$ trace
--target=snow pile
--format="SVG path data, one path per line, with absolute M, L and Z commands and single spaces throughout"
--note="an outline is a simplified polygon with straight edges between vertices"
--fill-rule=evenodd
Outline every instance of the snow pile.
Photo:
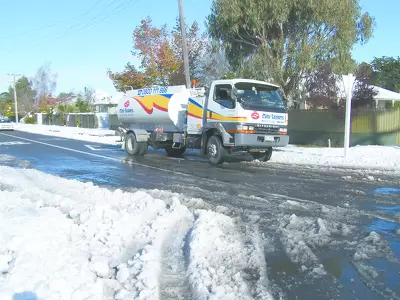
M 304 271 L 309 269 L 317 275 L 322 275 L 326 273 L 323 266 L 320 262 L 314 251 L 322 247 L 329 246 L 333 246 L 334 237 L 345 237 L 349 236 L 354 228 L 345 224 L 326 220 L 319 218 L 300 217 L 293 214 L 289 216 L 284 216 L 281 222 L 279 230 L 281 234 L 280 238 L 286 253 L 293 263 L 297 263 L 302 265 L 302 270 Z
M 115 130 L 94 129 L 73 127 L 50 125 L 26 124 L 20 123 L 15 127 L 15 130 L 27 132 L 37 134 L 41 134 L 51 136 L 60 137 L 91 142 L 114 145 L 118 144 L 120 137 L 115 135 Z
M 251 299 L 249 284 L 244 278 L 244 270 L 250 267 L 243 258 L 244 252 L 250 257 L 258 257 L 257 253 L 248 253 L 241 240 L 239 231 L 232 218 L 206 210 L 196 210 L 192 212 L 175 196 L 160 200 L 143 191 L 127 192 L 96 187 L 91 183 L 85 183 L 60 178 L 31 169 L 16 169 L 0 165 L 0 299 L 6 300 L 25 293 L 36 295 L 40 299 L 179 299 L 178 294 L 186 299 L 194 295 L 198 299 Z
M 374 231 L 372 231 L 368 236 L 364 238 L 362 242 L 357 246 L 356 252 L 354 255 L 354 260 L 367 260 L 379 257 L 388 258 L 386 259 L 396 261 L 395 256 L 387 242 L 383 237 Z
M 251 299 L 247 296 L 249 292 L 240 272 L 245 266 L 241 251 L 244 249 L 231 218 L 213 212 L 199 211 L 190 239 L 190 248 L 191 252 L 189 269 L 191 274 L 190 280 L 195 290 L 194 294 L 196 299 L 202 299 L 200 295 L 210 294 L 214 294 L 217 299 Z M 220 259 L 221 255 L 225 257 L 226 266 L 221 265 Z M 201 253 L 195 250 L 201 248 Z M 210 239 L 214 242 L 209 243 Z
M 270 162 L 263 162 L 255 161 L 251 163 L 266 165 L 273 163 L 295 164 L 306 165 L 312 165 L 338 167 L 356 168 L 379 169 L 387 171 L 400 171 L 400 147 L 374 146 L 361 146 L 351 147 L 348 153 L 348 157 L 344 159 L 344 152 L 343 148 L 315 148 L 299 147 L 290 145 L 290 146 L 282 148 L 275 148 L 272 156 Z

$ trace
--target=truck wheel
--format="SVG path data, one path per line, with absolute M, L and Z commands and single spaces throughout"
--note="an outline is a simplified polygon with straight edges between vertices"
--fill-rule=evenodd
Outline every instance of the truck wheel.
M 208 139 L 207 146 L 207 156 L 210 163 L 216 165 L 221 164 L 225 161 L 227 153 L 226 150 L 223 145 L 220 138 L 217 136 L 213 135 Z
M 172 148 L 172 146 L 167 146 L 169 147 L 165 147 L 165 150 L 167 154 L 167 156 L 172 157 L 180 157 L 185 153 L 186 149 L 186 147 L 183 147 L 179 149 Z
M 143 143 L 138 143 L 134 134 L 132 133 L 128 133 L 130 134 L 127 134 L 125 142 L 125 148 L 129 155 L 136 156 L 141 155 L 141 153 L 143 149 Z
M 139 155 L 144 156 L 146 153 L 147 155 L 148 149 L 148 144 L 146 143 L 139 143 L 141 147 L 141 151 L 140 151 Z
M 265 162 L 270 160 L 272 155 L 272 147 L 269 147 L 266 152 L 256 153 L 252 153 L 253 158 L 256 160 L 262 161 Z

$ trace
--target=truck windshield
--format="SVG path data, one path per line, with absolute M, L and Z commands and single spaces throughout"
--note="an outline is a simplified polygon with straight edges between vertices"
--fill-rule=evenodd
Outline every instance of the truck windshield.
M 246 82 L 246 83 L 235 83 L 236 92 L 236 96 L 238 103 L 240 103 L 243 109 L 250 110 L 268 111 L 281 112 L 285 112 L 286 110 L 284 102 L 281 97 L 277 87 L 272 86 Z

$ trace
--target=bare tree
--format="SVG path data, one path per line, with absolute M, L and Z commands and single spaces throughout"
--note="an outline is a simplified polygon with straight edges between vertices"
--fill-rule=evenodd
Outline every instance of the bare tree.
M 57 73 L 51 73 L 51 62 L 46 62 L 38 69 L 34 78 L 33 79 L 33 84 L 36 91 L 35 104 L 36 109 L 42 101 L 52 96 L 56 88 L 57 83 L 56 78 L 57 80 Z

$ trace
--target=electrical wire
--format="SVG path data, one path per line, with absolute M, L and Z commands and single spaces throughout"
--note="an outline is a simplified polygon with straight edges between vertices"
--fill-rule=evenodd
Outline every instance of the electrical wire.
M 44 26 L 36 29 L 27 31 L 17 34 L 15 34 L 1 38 L 3 41 L 18 37 L 23 36 L 34 33 L 35 32 L 39 32 L 52 27 L 65 23 L 72 20 L 78 19 L 87 15 L 103 0 L 97 0 L 94 5 L 91 6 L 84 14 L 78 15 L 68 19 L 47 25 Z
M 92 24 L 91 28 L 105 20 L 116 13 L 121 13 L 121 16 L 125 12 L 128 5 L 132 5 L 137 3 L 142 0 L 118 0 L 110 3 L 105 7 L 103 9 L 101 13 L 94 17 L 87 23 L 80 27 L 77 31 L 71 32 L 67 32 L 61 35 L 52 38 L 47 36 L 34 40 L 34 45 L 28 47 L 29 49 L 36 48 L 41 45 L 45 45 L 47 44 L 38 43 L 38 41 L 46 40 L 47 41 L 54 41 L 59 40 L 65 38 L 69 36 L 73 36 L 81 32 L 86 28 L 87 28 Z M 0 55 L 7 55 L 13 53 L 19 49 L 2 53 Z M 72 29 L 83 24 L 76 24 L 68 27 L 67 29 Z M 115 4 L 119 4 L 120 4 L 110 10 L 106 9 Z M 93 23 L 93 21 L 100 17 L 104 17 L 98 21 Z M 18 48 L 19 45 L 15 45 L 7 48 Z M 26 46 L 22 46 L 22 49 L 28 48 Z M 97 2 L 102 1 L 100 0 Z

